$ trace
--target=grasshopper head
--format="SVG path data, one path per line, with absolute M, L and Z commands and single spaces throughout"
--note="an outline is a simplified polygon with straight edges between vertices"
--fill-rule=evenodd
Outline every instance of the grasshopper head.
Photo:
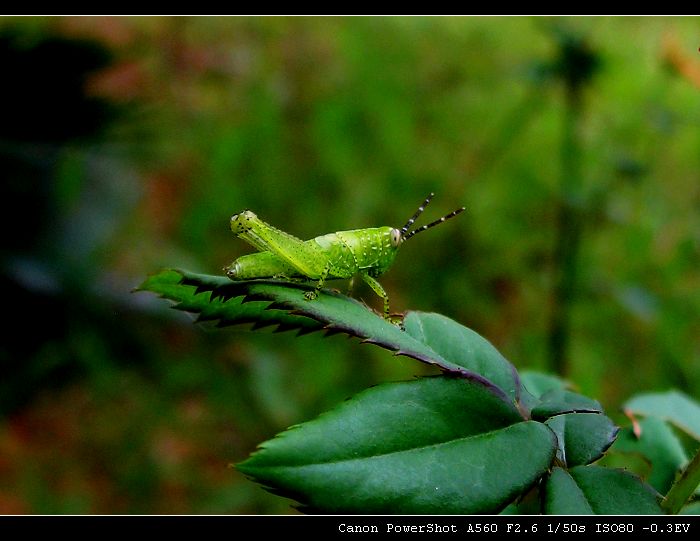
M 400 246 L 404 239 L 400 229 L 395 228 L 391 228 L 389 233 L 390 237 L 390 241 L 391 247 L 396 248 Z
M 234 262 L 227 266 L 223 268 L 224 271 L 228 277 L 232 280 L 236 280 L 240 272 L 240 264 L 234 261 Z
M 409 232 L 410 228 L 427 206 L 434 195 L 434 193 L 430 193 L 423 203 L 421 204 L 416 212 L 400 230 L 396 229 L 391 229 L 391 243 L 393 247 L 398 247 L 401 243 L 415 235 L 447 220 L 457 215 L 466 209 L 465 207 L 461 207 L 435 221 Z
M 245 210 L 241 212 L 232 216 L 230 220 L 230 227 L 233 233 L 237 235 L 246 231 L 250 229 L 250 225 L 249 222 L 257 218 L 256 214 L 249 210 Z

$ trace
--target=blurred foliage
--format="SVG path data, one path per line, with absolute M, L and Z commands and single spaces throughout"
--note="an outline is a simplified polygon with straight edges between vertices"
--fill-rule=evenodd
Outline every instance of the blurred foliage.
M 464 204 L 468 210 L 452 225 L 415 238 L 382 281 L 396 308 L 440 312 L 472 328 L 493 342 L 518 368 L 547 369 L 555 278 L 561 268 L 555 247 L 561 232 L 560 208 L 574 209 L 579 223 L 562 375 L 613 412 L 633 393 L 676 387 L 696 399 L 700 394 L 700 130 L 698 18 L 360 17 L 356 18 L 12 17 L 0 19 L 0 57 L 5 68 L 0 133 L 4 241 L 0 260 L 1 292 L 8 312 L 0 355 L 0 513 L 287 513 L 290 509 L 226 466 L 244 458 L 257 443 L 375 383 L 412 377 L 415 364 L 345 339 L 205 331 L 151 296 L 129 293 L 147 274 L 167 266 L 213 273 L 250 249 L 228 232 L 229 215 L 245 208 L 302 239 L 342 229 L 403 224 L 429 191 L 437 192 L 426 220 Z M 566 191 L 564 144 L 573 137 L 578 176 L 574 192 Z M 566 136 L 566 84 L 580 83 L 578 112 Z M 359 288 L 354 294 L 376 308 L 373 292 Z

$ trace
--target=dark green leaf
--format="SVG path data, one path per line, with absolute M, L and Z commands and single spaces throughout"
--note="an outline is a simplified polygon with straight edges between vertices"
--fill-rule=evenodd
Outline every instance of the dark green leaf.
M 541 396 L 540 403 L 535 406 L 531 412 L 533 419 L 546 419 L 553 416 L 565 413 L 581 412 L 582 413 L 600 413 L 603 411 L 601 405 L 596 401 L 583 395 L 564 389 L 554 389 L 547 392 Z
M 664 514 L 659 504 L 660 495 L 637 477 L 625 471 L 601 467 L 593 466 L 579 466 L 566 471 L 560 468 L 554 468 L 545 486 L 544 510 L 545 514 L 576 514 L 621 515 Z
M 653 488 L 642 481 L 636 476 L 626 471 L 590 465 L 588 466 L 578 466 L 570 469 L 569 474 L 583 494 L 594 514 L 627 515 L 654 514 L 664 514 L 659 504 L 660 496 Z
M 552 417 L 545 422 L 555 433 L 559 441 L 558 457 L 569 467 L 588 464 L 600 458 L 615 440 L 618 429 L 608 417 L 602 414 L 594 413 L 568 413 Z
M 501 509 L 536 481 L 548 469 L 557 447 L 554 435 L 544 424 L 523 420 L 513 404 L 493 394 L 489 387 L 477 381 L 442 376 L 409 382 L 386 384 L 370 389 L 316 419 L 293 428 L 262 445 L 261 449 L 240 465 L 239 469 L 279 493 L 291 497 L 312 508 L 327 512 L 348 513 L 488 513 Z
M 529 412 L 540 403 L 540 397 L 549 391 L 558 390 L 563 390 L 569 387 L 568 382 L 549 374 L 531 371 L 519 372 L 521 384 L 521 390 L 520 403 L 524 411 Z
M 575 481 L 567 471 L 559 467 L 555 467 L 552 471 L 547 480 L 545 487 L 544 509 L 545 514 L 556 515 L 590 515 L 594 513 L 584 494 Z
M 549 374 L 526 370 L 526 371 L 519 371 L 522 384 L 534 397 L 539 398 L 544 394 L 550 391 L 559 389 L 564 390 L 571 386 L 568 382 L 556 376 Z
M 442 315 L 433 313 L 409 312 L 404 319 L 404 326 L 406 333 L 428 346 L 435 351 L 443 358 L 468 370 L 481 375 L 501 388 L 515 401 L 519 401 L 520 393 L 520 383 L 518 375 L 512 364 L 505 359 L 491 343 L 475 332 Z

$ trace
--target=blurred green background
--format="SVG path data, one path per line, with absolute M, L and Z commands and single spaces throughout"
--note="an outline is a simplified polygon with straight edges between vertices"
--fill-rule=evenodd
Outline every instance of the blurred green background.
M 229 215 L 250 207 L 264 220 L 304 239 L 342 229 L 403 224 L 429 191 L 437 193 L 422 224 L 465 204 L 465 214 L 407 243 L 383 281 L 395 310 L 439 311 L 490 339 L 518 368 L 557 372 L 597 399 L 620 421 L 619 406 L 634 393 L 675 387 L 698 399 L 700 390 L 700 18 L 390 17 L 350 18 L 12 17 L 0 19 L 0 65 L 4 67 L 0 144 L 3 240 L 0 273 L 5 320 L 0 352 L 0 513 L 294 513 L 288 501 L 271 495 L 229 467 L 286 426 L 307 420 L 370 385 L 431 372 L 411 360 L 345 338 L 206 329 L 150 294 L 130 292 L 150 273 L 168 266 L 215 274 L 235 258 L 252 250 L 228 231 Z M 381 300 L 360 286 L 355 295 L 379 310 Z

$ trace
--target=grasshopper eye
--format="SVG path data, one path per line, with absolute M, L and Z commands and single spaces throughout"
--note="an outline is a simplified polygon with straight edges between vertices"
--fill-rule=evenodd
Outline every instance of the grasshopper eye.
M 394 247 L 398 247 L 401 243 L 402 239 L 400 230 L 393 228 L 390 232 L 390 238 L 391 246 Z

